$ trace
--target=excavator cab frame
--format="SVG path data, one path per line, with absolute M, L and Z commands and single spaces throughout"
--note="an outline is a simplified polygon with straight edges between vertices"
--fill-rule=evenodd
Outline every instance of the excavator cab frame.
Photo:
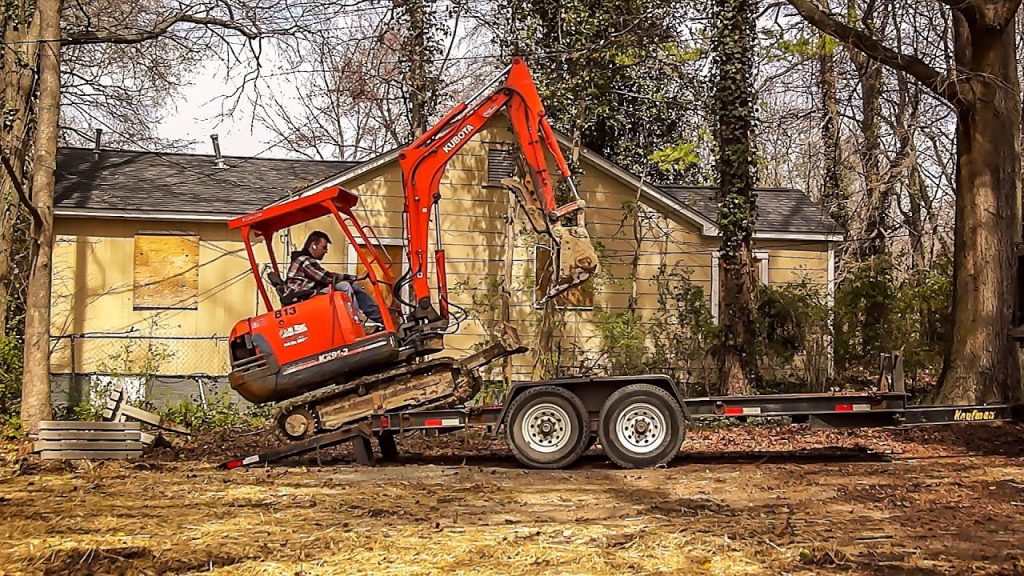
M 273 238 L 278 231 L 326 216 L 332 215 L 366 272 L 366 279 L 370 282 L 374 299 L 383 312 L 387 310 L 380 284 L 385 284 L 390 289 L 395 285 L 385 261 L 376 249 L 380 242 L 372 228 L 361 224 L 353 211 L 359 197 L 339 186 L 332 186 L 311 195 L 300 197 L 233 219 L 228 224 L 229 228 L 239 230 L 242 235 L 251 270 L 257 284 L 257 289 L 268 312 L 276 309 L 271 300 L 253 249 L 253 240 L 262 240 L 266 247 L 272 271 L 280 277 L 281 271 L 273 246 Z M 396 324 L 391 315 L 384 313 L 383 318 L 385 331 L 396 331 Z M 375 269 L 382 271 L 383 279 L 378 279 Z M 358 233 L 358 237 L 352 233 L 354 229 Z
M 256 403 L 278 401 L 402 363 L 413 353 L 398 335 L 397 320 L 392 317 L 383 297 L 383 285 L 394 287 L 389 269 L 377 248 L 380 243 L 372 229 L 362 225 L 352 211 L 359 198 L 339 186 L 332 186 L 313 194 L 299 197 L 231 220 L 228 226 L 241 232 L 251 271 L 266 311 L 236 323 L 229 337 L 229 351 L 232 370 L 228 376 L 233 388 L 249 401 Z M 369 333 L 353 314 L 354 305 L 348 293 L 329 287 L 325 294 L 311 291 L 302 298 L 292 299 L 284 287 L 273 241 L 277 231 L 332 215 L 365 270 L 371 293 L 382 313 L 383 330 Z M 278 291 L 280 305 L 275 306 L 267 288 L 253 248 L 254 241 L 263 241 L 271 269 L 270 276 Z

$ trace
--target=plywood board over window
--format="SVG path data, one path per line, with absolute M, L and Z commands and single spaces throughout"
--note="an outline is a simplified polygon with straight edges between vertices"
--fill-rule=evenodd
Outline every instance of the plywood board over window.
M 133 308 L 138 309 L 196 309 L 198 305 L 199 253 L 199 235 L 182 233 L 171 234 L 141 233 L 134 237 Z

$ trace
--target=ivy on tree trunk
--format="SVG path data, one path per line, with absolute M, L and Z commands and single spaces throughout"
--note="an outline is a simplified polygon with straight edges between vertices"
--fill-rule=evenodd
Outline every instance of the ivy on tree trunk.
M 753 58 L 755 45 L 757 0 L 718 0 L 716 19 L 714 107 L 717 120 L 717 169 L 719 180 L 719 206 L 718 225 L 721 235 L 720 261 L 722 266 L 720 302 L 720 343 L 718 359 L 719 380 L 724 394 L 747 394 L 758 379 L 753 291 L 752 235 L 756 217 L 755 171 L 753 146 L 754 114 Z

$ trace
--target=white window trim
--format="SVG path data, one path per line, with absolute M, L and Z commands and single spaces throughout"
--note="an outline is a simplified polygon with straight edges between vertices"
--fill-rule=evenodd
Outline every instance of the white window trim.
M 762 284 L 766 286 L 769 284 L 769 264 L 770 256 L 767 251 L 760 250 L 756 250 L 751 252 L 753 257 L 758 260 L 759 271 L 758 272 L 759 278 Z
M 721 289 L 720 286 L 720 251 L 716 250 L 711 253 L 711 314 L 714 324 L 718 325 L 719 321 Z M 759 250 L 752 251 L 752 256 L 758 260 L 758 274 L 760 282 L 767 286 L 769 278 L 770 255 L 767 251 Z
M 352 243 L 348 243 L 346 248 L 347 250 L 347 266 L 348 274 L 355 276 L 358 269 L 359 260 L 356 254 L 355 248 Z M 393 246 L 404 247 L 405 243 L 403 239 L 389 238 L 370 238 L 371 242 L 382 247 L 387 246 Z M 400 271 L 405 270 L 408 264 L 406 251 L 402 249 L 399 267 Z M 409 302 L 411 286 L 410 282 L 404 288 L 400 298 Z M 404 304 L 400 304 L 404 314 L 409 312 L 409 307 Z M 366 245 L 362 238 L 355 238 L 357 244 L 362 245 Z M 398 276 L 393 279 L 397 282 Z
M 537 278 L 536 261 L 537 263 L 537 249 L 543 249 L 552 253 L 551 258 L 554 258 L 553 250 L 546 245 L 534 243 L 531 253 L 532 258 L 531 262 L 531 266 L 533 270 L 534 282 L 536 285 Z M 555 305 L 557 310 L 578 311 L 594 311 L 593 302 L 591 306 L 561 306 L 556 303 Z M 540 310 L 544 307 L 537 301 L 536 286 L 535 284 L 532 296 L 532 304 L 534 309 Z M 596 291 L 593 298 L 596 298 Z

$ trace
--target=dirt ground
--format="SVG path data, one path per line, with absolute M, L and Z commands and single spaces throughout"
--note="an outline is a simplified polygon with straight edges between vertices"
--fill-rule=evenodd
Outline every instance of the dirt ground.
M 691 430 L 681 455 L 668 468 L 636 471 L 617 470 L 594 449 L 574 470 L 549 472 L 521 469 L 502 443 L 463 436 L 401 438 L 402 460 L 372 468 L 357 467 L 342 449 L 267 469 L 220 471 L 213 464 L 272 441 L 262 434 L 224 433 L 182 442 L 134 462 L 44 464 L 16 460 L 9 446 L 0 465 L 0 574 L 542 574 L 869 574 L 873 575 L 1024 574 L 1024 428 L 1006 425 L 978 425 L 901 431 L 812 431 L 802 427 L 747 427 Z

